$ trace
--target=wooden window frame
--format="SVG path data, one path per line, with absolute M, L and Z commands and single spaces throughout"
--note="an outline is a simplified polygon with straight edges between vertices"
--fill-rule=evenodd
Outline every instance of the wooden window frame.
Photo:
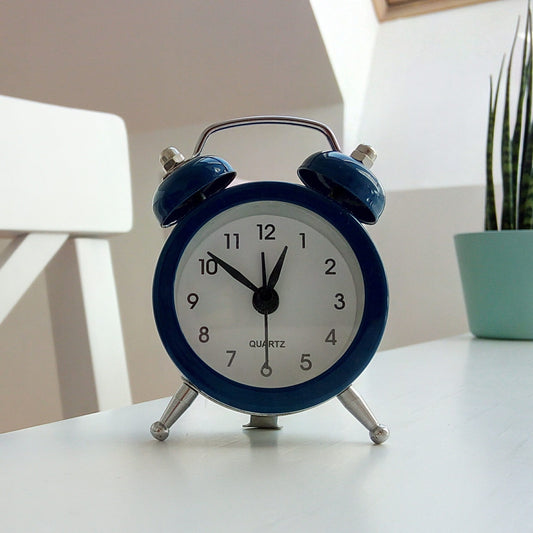
M 398 18 L 418 15 L 446 9 L 459 7 L 481 3 L 494 0 L 373 0 L 373 2 L 377 17 L 380 22 Z

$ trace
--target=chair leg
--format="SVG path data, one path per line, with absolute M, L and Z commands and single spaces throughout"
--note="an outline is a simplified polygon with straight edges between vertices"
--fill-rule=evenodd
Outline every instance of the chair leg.
M 70 240 L 52 263 L 47 272 L 50 305 L 64 417 L 71 417 L 97 410 L 104 410 L 131 404 L 131 395 L 119 311 L 108 240 L 92 238 L 76 238 Z
M 0 303 L 0 325 L 37 277 L 67 240 L 69 234 L 32 233 L 13 239 L 0 256 L 0 292 L 1 296 Z

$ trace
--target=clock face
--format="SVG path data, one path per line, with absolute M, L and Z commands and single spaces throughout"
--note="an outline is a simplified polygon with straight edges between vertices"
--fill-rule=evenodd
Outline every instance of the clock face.
M 203 224 L 192 236 L 183 250 L 175 273 L 174 286 L 174 306 L 181 333 L 196 356 L 212 370 L 230 380 L 249 386 L 269 389 L 294 386 L 316 378 L 335 365 L 353 342 L 360 326 L 365 305 L 365 289 L 360 263 L 344 236 L 329 222 L 310 209 L 288 201 L 268 200 L 243 203 L 223 210 Z
M 164 346 L 186 381 L 210 398 L 232 408 L 255 414 L 286 414 L 308 408 L 343 392 L 367 366 L 379 345 L 386 321 L 388 302 L 387 285 L 382 263 L 372 242 L 358 221 L 348 212 L 329 199 L 303 186 L 277 182 L 258 182 L 231 187 L 200 203 L 175 227 L 164 246 L 154 275 L 153 294 L 154 317 Z

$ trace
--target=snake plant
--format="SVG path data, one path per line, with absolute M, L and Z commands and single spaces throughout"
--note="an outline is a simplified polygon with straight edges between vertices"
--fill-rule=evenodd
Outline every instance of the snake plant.
M 516 91 L 516 103 L 511 110 L 511 85 L 512 67 L 520 24 L 519 19 L 515 32 L 507 67 L 505 68 L 505 55 L 502 62 L 495 90 L 490 77 L 490 92 L 486 160 L 486 183 L 485 230 L 498 230 L 498 224 L 494 190 L 494 170 L 495 162 L 493 158 L 498 101 L 501 85 L 506 86 L 503 105 L 503 115 L 499 124 L 499 138 L 501 138 L 501 155 L 500 159 L 503 194 L 500 229 L 504 230 L 533 229 L 533 129 L 532 102 L 533 98 L 532 65 L 533 48 L 532 41 L 532 20 L 531 9 L 528 4 L 525 34 L 520 67 L 519 86 Z M 513 128 L 510 122 L 514 121 Z

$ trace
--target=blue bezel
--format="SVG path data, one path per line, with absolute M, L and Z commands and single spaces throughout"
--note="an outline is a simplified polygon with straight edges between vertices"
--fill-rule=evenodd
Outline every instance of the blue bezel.
M 207 396 L 225 405 L 245 412 L 263 414 L 283 414 L 303 410 L 323 402 L 345 390 L 361 373 L 370 361 L 378 347 L 385 326 L 388 308 L 388 294 L 386 278 L 381 260 L 370 238 L 357 220 L 348 212 L 330 200 L 304 186 L 279 182 L 258 182 L 231 187 L 209 198 L 185 217 L 173 231 L 163 247 L 155 273 L 153 287 L 153 306 L 156 325 L 166 351 L 187 380 Z M 278 388 L 258 388 L 233 381 L 218 373 L 202 361 L 190 347 L 181 330 L 177 317 L 174 300 L 174 285 L 177 268 L 185 248 L 195 233 L 210 219 L 229 208 L 258 200 L 287 202 L 306 208 L 318 214 L 334 226 L 346 239 L 359 261 L 363 278 L 365 294 L 365 305 L 361 323 L 355 338 L 342 357 L 327 371 L 311 380 L 293 386 Z

